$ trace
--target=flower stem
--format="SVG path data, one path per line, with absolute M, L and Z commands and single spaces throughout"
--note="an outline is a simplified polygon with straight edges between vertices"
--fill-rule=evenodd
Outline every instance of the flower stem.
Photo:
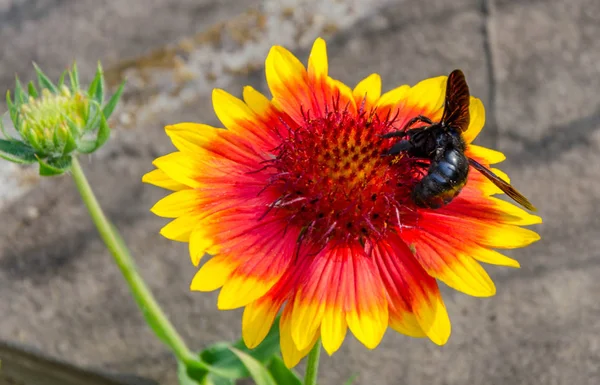
M 321 342 L 319 338 L 308 355 L 306 371 L 304 381 L 304 385 L 317 385 L 318 370 L 321 348 Z
M 188 364 L 199 361 L 186 345 L 181 337 L 170 322 L 153 296 L 150 290 L 138 272 L 135 263 L 128 250 L 115 228 L 106 217 L 101 208 L 89 184 L 77 159 L 73 157 L 71 169 L 73 178 L 83 200 L 103 240 L 113 257 L 128 285 L 135 299 L 142 311 L 147 321 L 159 338 L 170 347 L 175 355 L 182 362 Z

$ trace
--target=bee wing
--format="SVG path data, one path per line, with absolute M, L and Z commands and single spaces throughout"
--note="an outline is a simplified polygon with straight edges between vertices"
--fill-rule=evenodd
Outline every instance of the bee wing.
M 469 163 L 477 170 L 504 192 L 508 196 L 521 205 L 531 211 L 535 212 L 537 209 L 518 191 L 508 183 L 503 180 L 495 174 L 490 170 L 473 159 L 469 158 Z
M 470 121 L 469 104 L 470 106 L 470 94 L 468 86 L 462 71 L 457 69 L 448 75 L 446 90 L 444 111 L 441 121 L 461 132 L 467 131 Z

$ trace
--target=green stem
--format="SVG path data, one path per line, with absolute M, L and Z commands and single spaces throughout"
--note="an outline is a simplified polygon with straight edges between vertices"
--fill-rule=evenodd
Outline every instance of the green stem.
M 170 347 L 177 358 L 182 362 L 188 364 L 198 361 L 194 354 L 188 348 L 181 337 L 170 322 L 153 296 L 150 290 L 138 272 L 134 261 L 120 236 L 104 214 L 89 184 L 77 159 L 73 157 L 71 169 L 73 178 L 83 200 L 104 242 L 111 253 L 141 310 L 158 337 Z
M 318 370 L 321 348 L 321 342 L 319 338 L 315 344 L 308 355 L 306 371 L 304 381 L 304 385 L 317 385 Z

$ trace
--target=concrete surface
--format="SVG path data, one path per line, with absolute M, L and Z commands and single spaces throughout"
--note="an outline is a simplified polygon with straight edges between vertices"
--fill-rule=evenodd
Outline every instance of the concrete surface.
M 489 121 L 479 143 L 497 147 L 509 156 L 503 166 L 517 186 L 539 207 L 545 223 L 537 228 L 543 239 L 532 247 L 508 253 L 521 261 L 521 270 L 488 267 L 499 291 L 494 298 L 477 299 L 444 289 L 454 330 L 449 343 L 443 347 L 388 332 L 379 348 L 370 352 L 350 337 L 336 356 L 323 358 L 320 384 L 339 384 L 359 370 L 358 384 L 544 384 L 595 385 L 600 383 L 600 247 L 598 205 L 600 201 L 600 49 L 600 3 L 596 0 L 543 0 L 378 1 L 374 2 L 310 1 L 130 1 L 126 9 L 121 2 L 5 0 L 0 2 L 1 85 L 5 88 L 13 73 L 32 74 L 25 64 L 34 59 L 57 71 L 73 58 L 89 66 L 102 57 L 115 83 L 121 74 L 133 79 L 124 104 L 115 119 L 116 136 L 102 152 L 83 164 L 103 206 L 119 227 L 158 298 L 190 345 L 198 348 L 221 339 L 232 339 L 240 334 L 240 312 L 217 312 L 215 294 L 191 294 L 187 289 L 192 274 L 185 245 L 167 241 L 156 234 L 164 222 L 147 211 L 165 192 L 140 183 L 141 174 L 151 169 L 152 158 L 171 150 L 162 125 L 188 119 L 216 124 L 208 93 L 216 85 L 238 95 L 245 83 L 265 89 L 264 75 L 260 67 L 270 44 L 284 43 L 305 61 L 311 41 L 319 34 L 327 36 L 332 74 L 351 84 L 373 71 L 381 73 L 386 88 L 445 73 L 459 66 L 466 72 L 473 91 L 485 102 Z M 38 187 L 4 205 L 0 230 L 0 339 L 27 345 L 82 366 L 149 377 L 163 384 L 175 384 L 174 361 L 145 325 L 91 223 L 68 176 L 30 184 Z

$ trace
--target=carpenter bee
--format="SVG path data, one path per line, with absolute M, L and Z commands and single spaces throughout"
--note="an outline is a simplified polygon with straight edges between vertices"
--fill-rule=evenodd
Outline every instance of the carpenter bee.
M 535 207 L 518 191 L 487 168 L 465 154 L 466 144 L 461 134 L 468 128 L 470 121 L 469 107 L 470 103 L 470 93 L 463 72 L 457 69 L 448 75 L 443 114 L 440 122 L 435 122 L 424 116 L 418 116 L 412 119 L 400 130 L 385 134 L 382 138 L 402 137 L 403 139 L 393 144 L 384 155 L 395 155 L 404 152 L 412 158 L 429 161 L 428 170 L 424 177 L 414 186 L 411 197 L 417 206 L 436 209 L 450 203 L 460 192 L 467 182 L 467 177 L 471 166 L 481 173 L 505 193 L 519 204 L 532 211 L 536 211 Z M 413 125 L 418 122 L 426 123 L 425 126 L 409 129 Z

